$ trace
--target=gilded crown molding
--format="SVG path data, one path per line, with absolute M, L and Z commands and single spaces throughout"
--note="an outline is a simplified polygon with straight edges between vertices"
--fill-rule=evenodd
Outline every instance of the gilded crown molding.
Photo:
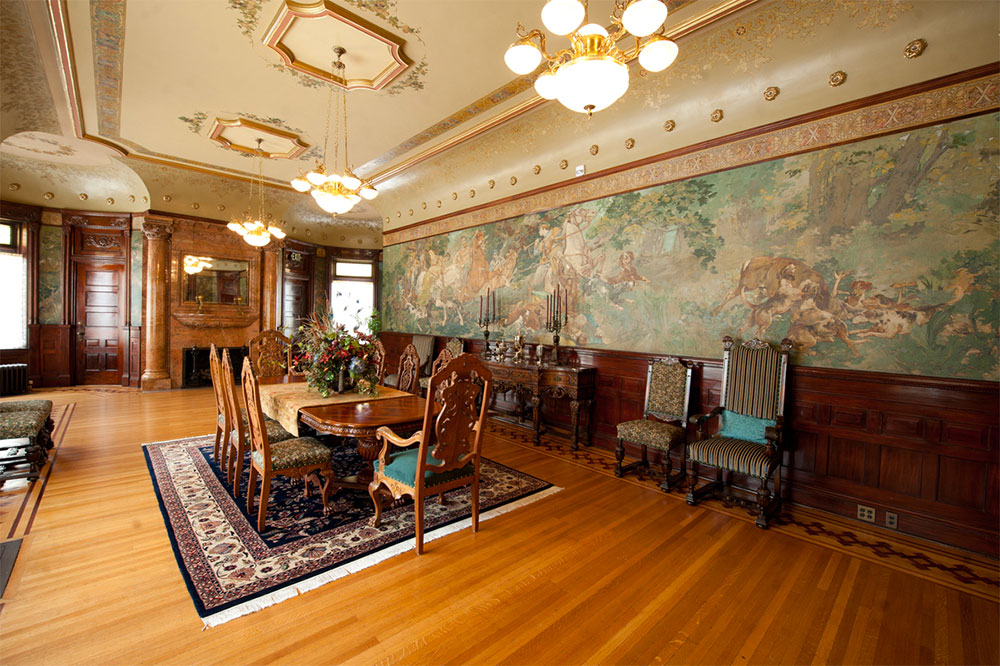
M 388 246 L 533 213 L 755 163 L 953 119 L 997 110 L 1000 106 L 1000 75 L 996 74 L 997 64 L 993 64 L 810 114 L 657 156 L 580 179 L 512 196 L 504 200 L 429 220 L 383 234 L 383 245 Z

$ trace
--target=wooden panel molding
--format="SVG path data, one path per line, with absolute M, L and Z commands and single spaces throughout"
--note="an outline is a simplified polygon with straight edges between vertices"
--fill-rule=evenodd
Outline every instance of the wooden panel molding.
M 786 501 L 855 518 L 858 504 L 875 507 L 878 524 L 883 524 L 886 511 L 897 513 L 899 531 L 991 555 L 1000 556 L 1000 485 L 1000 383 L 808 367 L 792 365 L 789 370 L 786 443 L 781 483 Z M 597 392 L 591 434 L 594 445 L 610 450 L 617 444 L 616 423 L 641 417 L 648 358 L 664 356 L 609 350 L 574 348 L 562 350 L 582 364 L 598 367 Z M 718 404 L 721 387 L 721 359 L 685 358 L 694 365 L 691 413 L 705 412 Z M 385 331 L 381 334 L 391 369 L 412 335 Z M 556 403 L 543 403 L 546 420 L 567 422 Z M 733 476 L 736 489 L 756 490 L 757 481 Z M 481 351 L 482 340 L 467 340 L 466 351 Z M 628 455 L 636 457 L 640 451 L 626 446 Z M 442 347 L 446 338 L 439 337 L 435 348 Z

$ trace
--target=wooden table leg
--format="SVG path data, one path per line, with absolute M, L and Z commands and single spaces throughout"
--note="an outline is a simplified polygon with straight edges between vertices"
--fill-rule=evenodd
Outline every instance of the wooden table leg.
M 572 430 L 572 434 L 571 447 L 574 451 L 578 449 L 579 410 L 580 406 L 580 401 L 573 399 L 570 403 L 571 408 Z
M 539 447 L 540 443 L 541 434 L 540 425 L 540 404 L 541 400 L 539 394 L 533 393 L 530 399 L 530 403 L 532 408 L 532 415 L 535 434 L 534 435 L 534 445 Z

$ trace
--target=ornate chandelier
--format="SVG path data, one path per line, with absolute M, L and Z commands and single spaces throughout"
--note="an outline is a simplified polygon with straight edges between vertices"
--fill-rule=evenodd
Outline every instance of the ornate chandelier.
M 628 62 L 637 56 L 641 67 L 652 72 L 662 71 L 672 64 L 678 53 L 678 46 L 663 35 L 667 6 L 660 0 L 616 0 L 611 16 L 612 30 L 610 34 L 603 26 L 588 21 L 587 0 L 548 0 L 541 12 L 542 22 L 548 30 L 557 35 L 568 35 L 572 46 L 550 55 L 545 51 L 545 34 L 536 28 L 528 33 L 520 22 L 517 27 L 518 40 L 511 45 L 503 57 L 507 65 L 515 74 L 524 75 L 536 70 L 544 56 L 550 67 L 535 80 L 535 91 L 545 99 L 556 99 L 568 109 L 590 115 L 611 105 L 627 91 L 629 83 Z M 633 48 L 623 52 L 615 44 L 628 32 L 635 40 Z
M 263 188 L 263 153 L 261 146 L 263 139 L 257 138 L 257 149 L 255 153 L 257 159 L 258 203 L 256 217 L 250 212 L 252 208 L 254 179 L 251 179 L 248 200 L 247 212 L 233 218 L 226 227 L 241 236 L 245 242 L 254 247 L 264 247 L 270 242 L 272 236 L 282 240 L 286 235 L 283 230 L 275 226 L 269 226 L 264 223 Z
M 299 192 L 309 192 L 321 208 L 328 213 L 339 214 L 347 213 L 362 199 L 371 200 L 377 198 L 378 192 L 370 183 L 357 177 L 349 165 L 347 150 L 347 129 L 346 88 L 341 89 L 331 81 L 328 101 L 326 131 L 324 139 L 324 163 L 317 163 L 315 169 L 292 180 L 290 185 Z M 339 89 L 340 102 L 336 111 L 336 122 L 334 142 L 332 173 L 326 174 L 326 161 L 329 154 L 329 137 L 331 110 L 333 103 L 334 89 Z M 346 72 L 342 57 L 347 51 L 342 47 L 338 46 L 333 49 L 337 57 L 331 66 L 332 75 L 346 86 Z M 341 116 L 343 120 L 343 144 L 344 168 L 343 172 L 337 172 L 339 151 Z

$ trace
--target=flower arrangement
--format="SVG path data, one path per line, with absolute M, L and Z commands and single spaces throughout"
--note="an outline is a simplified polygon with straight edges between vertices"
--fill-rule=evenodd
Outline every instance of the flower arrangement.
M 367 322 L 372 334 L 356 329 L 349 332 L 343 324 L 332 322 L 329 312 L 324 308 L 320 308 L 299 328 L 292 359 L 293 370 L 305 374 L 308 385 L 316 389 L 323 397 L 349 390 L 352 384 L 361 394 L 376 395 L 377 369 L 371 361 L 374 350 L 374 333 L 379 330 L 378 313 L 373 311 Z

